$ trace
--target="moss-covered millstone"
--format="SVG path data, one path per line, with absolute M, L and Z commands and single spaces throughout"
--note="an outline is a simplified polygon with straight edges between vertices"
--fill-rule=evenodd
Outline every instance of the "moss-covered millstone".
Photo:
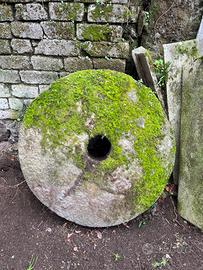
M 43 92 L 30 106 L 25 113 L 20 134 L 19 147 L 19 154 L 21 165 L 26 181 L 35 195 L 47 206 L 59 215 L 69 220 L 85 226 L 100 227 L 111 226 L 126 222 L 137 216 L 149 208 L 161 194 L 173 167 L 174 157 L 174 142 L 169 123 L 157 98 L 151 90 L 127 75 L 119 72 L 107 70 L 86 70 L 76 72 L 53 83 L 48 91 Z

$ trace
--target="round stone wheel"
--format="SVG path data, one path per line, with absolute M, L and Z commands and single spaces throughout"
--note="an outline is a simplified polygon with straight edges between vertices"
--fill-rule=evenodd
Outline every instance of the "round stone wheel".
M 52 83 L 49 89 L 36 98 L 27 109 L 21 126 L 19 142 L 19 157 L 22 170 L 27 183 L 32 191 L 40 201 L 61 217 L 81 225 L 93 227 L 103 227 L 112 226 L 127 222 L 147 210 L 159 197 L 172 171 L 175 153 L 174 136 L 166 116 L 155 94 L 148 88 L 128 75 L 119 72 L 107 70 L 86 70 L 73 73 Z

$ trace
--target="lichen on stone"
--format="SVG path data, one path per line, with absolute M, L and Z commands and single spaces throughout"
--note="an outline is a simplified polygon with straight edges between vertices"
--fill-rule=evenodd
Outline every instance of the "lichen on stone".
M 123 73 L 107 70 L 86 70 L 76 72 L 58 80 L 51 85 L 49 91 L 43 93 L 31 104 L 26 113 L 24 118 L 23 125 L 26 130 L 32 128 L 40 130 L 42 137 L 42 146 L 45 151 L 53 151 L 60 148 L 67 152 L 67 156 L 71 156 L 73 161 L 83 172 L 84 181 L 94 181 L 98 184 L 109 177 L 118 167 L 131 168 L 136 157 L 137 162 L 142 169 L 142 176 L 131 180 L 132 186 L 127 195 L 127 203 L 132 205 L 135 210 L 142 212 L 152 205 L 159 196 L 162 191 L 171 172 L 174 154 L 172 145 L 168 159 L 172 160 L 167 168 L 165 165 L 166 160 L 158 152 L 157 148 L 164 136 L 164 128 L 167 121 L 166 117 L 160 103 L 152 91 L 141 83 L 137 83 L 133 78 Z M 89 139 L 99 134 L 107 137 L 111 143 L 111 151 L 106 159 L 95 162 L 89 169 L 87 154 L 81 147 L 76 147 L 78 140 L 80 134 L 86 134 Z M 133 148 L 131 152 L 126 151 L 120 142 L 125 138 Z M 87 124 L 87 119 L 91 119 L 91 129 Z M 141 118 L 145 126 L 137 124 Z M 87 147 L 88 139 L 84 140 L 85 148 Z M 77 108 L 80 103 L 80 109 Z

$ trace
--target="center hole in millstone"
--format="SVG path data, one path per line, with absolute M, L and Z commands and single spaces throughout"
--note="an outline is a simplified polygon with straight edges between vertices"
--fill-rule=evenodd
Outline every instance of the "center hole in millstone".
M 88 153 L 91 158 L 98 160 L 102 160 L 106 159 L 109 153 L 110 153 L 111 147 L 111 143 L 106 136 L 101 135 L 97 135 L 90 139 L 87 147 Z

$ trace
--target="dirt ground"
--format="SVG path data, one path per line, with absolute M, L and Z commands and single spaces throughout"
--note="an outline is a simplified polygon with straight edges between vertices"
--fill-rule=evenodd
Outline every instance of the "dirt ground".
M 175 203 L 171 195 L 165 196 L 147 213 L 126 224 L 111 228 L 99 229 L 95 229 L 85 228 L 64 220 L 53 213 L 40 203 L 31 192 L 25 182 L 18 161 L 14 155 L 8 155 L 0 158 L 0 270 L 44 270 L 76 269 L 79 270 L 137 270 L 160 269 L 183 270 L 203 270 L 203 236 L 199 230 L 182 219 L 178 215 L 175 208 Z M 29 263 L 32 259 L 36 260 L 34 268 L 28 268 Z

